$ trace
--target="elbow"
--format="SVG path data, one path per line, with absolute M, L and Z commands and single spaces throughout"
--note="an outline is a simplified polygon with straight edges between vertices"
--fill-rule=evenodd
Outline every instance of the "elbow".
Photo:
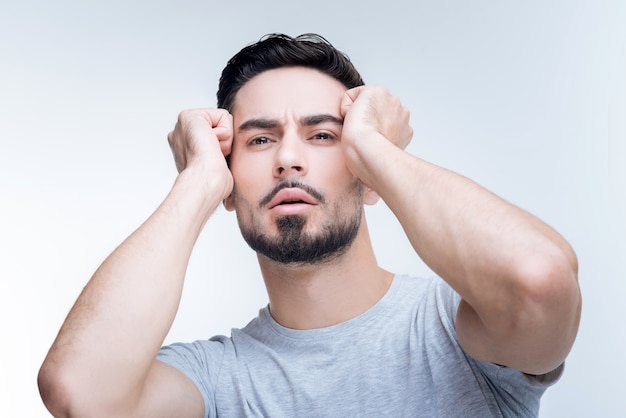
M 103 417 L 116 417 L 137 416 L 136 410 L 126 400 L 111 395 L 111 388 L 103 386 L 92 374 L 84 372 L 84 366 L 63 358 L 58 358 L 53 354 L 49 354 L 39 371 L 37 379 L 40 395 L 45 406 L 54 417 L 90 417 L 94 418 Z
M 570 316 L 575 316 L 581 303 L 580 291 L 578 283 L 578 261 L 573 251 L 568 249 L 564 250 L 548 250 L 526 261 L 518 271 L 518 280 L 524 293 L 528 296 L 530 302 L 548 315 L 559 315 L 563 320 Z
M 491 299 L 483 304 L 481 309 L 476 309 L 470 303 L 461 303 L 457 316 L 457 330 L 460 343 L 477 360 L 488 361 L 514 368 L 528 374 L 540 375 L 556 369 L 565 359 L 572 347 L 578 330 L 581 308 L 581 298 L 577 277 L 577 263 L 572 256 L 558 252 L 543 251 L 528 257 L 520 257 L 507 263 L 506 275 L 501 275 L 492 290 Z
M 44 362 L 39 371 L 37 381 L 41 398 L 44 404 L 53 417 L 87 417 L 108 416 L 103 414 L 104 408 L 97 408 L 94 401 L 93 394 L 88 385 L 82 384 L 80 375 L 72 372 L 73 366 L 64 364 L 62 360 L 48 358 Z
M 39 371 L 37 381 L 40 395 L 45 406 L 54 417 L 68 417 L 72 416 L 71 412 L 70 403 L 71 395 L 65 380 L 62 376 L 62 368 L 55 366 L 52 361 L 46 359 Z
M 524 339 L 532 341 L 531 348 L 528 353 L 533 359 L 533 368 L 527 368 L 526 372 L 535 371 L 531 374 L 539 374 L 553 370 L 563 362 L 573 346 L 578 330 L 582 306 L 582 300 L 578 280 L 578 266 L 575 257 L 564 254 L 553 254 L 539 257 L 527 264 L 520 277 L 522 298 L 515 316 L 515 332 Z

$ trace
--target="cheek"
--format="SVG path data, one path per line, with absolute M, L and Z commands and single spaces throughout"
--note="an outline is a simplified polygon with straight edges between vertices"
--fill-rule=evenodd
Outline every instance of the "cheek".
M 348 169 L 343 158 L 329 158 L 321 161 L 321 168 L 320 172 L 324 183 L 328 185 L 335 190 L 344 191 L 353 187 L 354 183 L 357 179 Z
M 235 152 L 231 154 L 230 169 L 236 187 L 242 191 L 255 187 L 255 182 L 258 182 L 263 176 L 263 168 L 257 158 L 251 158 L 243 154 L 238 154 Z
M 236 156 L 231 162 L 231 171 L 234 182 L 235 210 L 254 211 L 258 210 L 258 203 L 267 191 L 273 187 L 271 173 L 263 162 L 258 158 Z

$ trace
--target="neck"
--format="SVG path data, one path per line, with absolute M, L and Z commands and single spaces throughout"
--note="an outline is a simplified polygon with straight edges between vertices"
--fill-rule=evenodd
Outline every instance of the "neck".
M 327 262 L 311 265 L 291 265 L 277 263 L 259 255 L 259 262 L 268 293 L 272 317 L 280 324 L 288 328 L 297 329 L 312 329 L 330 326 L 349 320 L 363 313 L 381 299 L 391 284 L 392 274 L 379 267 L 372 248 L 366 223 L 364 218 L 360 229 L 349 249 L 342 255 Z

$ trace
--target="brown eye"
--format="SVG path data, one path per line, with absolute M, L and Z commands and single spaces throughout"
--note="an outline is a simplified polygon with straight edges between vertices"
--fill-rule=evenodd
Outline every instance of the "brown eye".
M 254 138 L 248 143 L 251 145 L 261 145 L 268 144 L 270 141 L 269 137 L 261 136 L 259 137 Z
M 321 132 L 316 134 L 311 138 L 313 139 L 323 141 L 330 141 L 334 140 L 335 137 L 332 135 L 328 133 L 324 132 Z

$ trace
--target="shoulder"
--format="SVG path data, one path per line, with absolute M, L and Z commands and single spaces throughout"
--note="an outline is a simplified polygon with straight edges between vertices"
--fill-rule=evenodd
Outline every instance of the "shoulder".
M 406 275 L 397 275 L 394 279 L 394 284 L 397 288 L 397 299 L 405 301 L 413 305 L 424 313 L 435 314 L 439 316 L 444 316 L 450 319 L 452 325 L 461 299 L 460 295 L 450 287 L 450 285 L 439 277 L 435 276 L 424 278 Z
M 157 360 L 167 364 L 178 370 L 194 383 L 202 394 L 207 405 L 212 405 L 211 399 L 218 381 L 220 371 L 221 371 L 225 355 L 228 350 L 232 349 L 232 342 L 229 337 L 221 336 L 217 336 L 207 340 L 200 340 L 189 343 L 175 343 L 162 347 L 157 356 Z

